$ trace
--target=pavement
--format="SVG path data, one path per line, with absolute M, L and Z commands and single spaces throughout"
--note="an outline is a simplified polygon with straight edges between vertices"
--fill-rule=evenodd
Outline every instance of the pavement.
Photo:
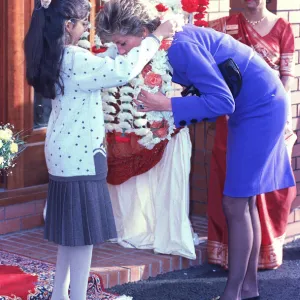
M 209 300 L 219 295 L 225 287 L 227 272 L 221 268 L 214 265 L 205 264 L 203 265 L 189 268 L 189 269 L 162 274 L 154 278 L 149 278 L 148 280 L 116 286 L 110 289 L 110 292 L 132 296 L 134 300 Z M 284 246 L 284 261 L 282 266 L 275 270 L 271 270 L 259 271 L 260 300 L 300 300 L 300 240 L 298 240 Z

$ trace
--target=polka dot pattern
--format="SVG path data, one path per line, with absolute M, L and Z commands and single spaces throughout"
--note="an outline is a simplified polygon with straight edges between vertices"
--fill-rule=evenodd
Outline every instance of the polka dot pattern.
M 139 74 L 146 62 L 150 60 L 158 48 L 158 44 L 152 38 L 148 38 L 143 41 L 144 45 L 138 49 L 134 49 L 126 56 L 119 56 L 114 60 L 108 57 L 104 58 L 96 57 L 88 51 L 74 46 L 70 46 L 64 56 L 62 64 L 62 77 L 64 84 L 64 95 L 59 95 L 56 99 L 52 101 L 53 109 L 50 118 L 46 137 L 45 150 L 47 166 L 50 174 L 56 176 L 70 177 L 77 176 L 90 176 L 99 174 L 99 172 L 107 173 L 106 158 L 106 153 L 102 143 L 105 136 L 104 122 L 101 97 L 100 92 L 101 88 L 122 85 L 126 83 L 135 76 Z M 99 164 L 100 160 L 102 165 Z

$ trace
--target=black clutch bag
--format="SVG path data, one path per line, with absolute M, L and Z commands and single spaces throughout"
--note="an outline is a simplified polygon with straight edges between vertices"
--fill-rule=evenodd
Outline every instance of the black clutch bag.
M 242 87 L 242 77 L 240 71 L 238 67 L 233 60 L 233 59 L 230 58 L 218 65 L 220 71 L 234 98 L 238 96 L 240 91 Z M 201 94 L 198 89 L 191 85 L 183 90 L 180 94 L 184 97 L 190 95 L 195 95 L 200 96 Z

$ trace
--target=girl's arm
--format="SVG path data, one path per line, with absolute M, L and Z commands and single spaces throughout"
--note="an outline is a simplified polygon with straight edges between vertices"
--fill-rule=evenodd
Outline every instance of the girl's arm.
M 154 37 L 147 37 L 142 42 L 140 46 L 132 49 L 126 56 L 118 55 L 113 59 L 109 57 L 97 57 L 88 51 L 74 47 L 67 47 L 64 54 L 64 75 L 75 81 L 80 89 L 88 91 L 98 90 L 104 88 L 123 85 L 138 75 L 146 64 L 152 59 L 161 44 Z

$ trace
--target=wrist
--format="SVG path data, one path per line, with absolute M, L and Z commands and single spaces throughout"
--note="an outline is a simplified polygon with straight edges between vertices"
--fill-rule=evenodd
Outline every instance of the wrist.
M 154 39 L 160 44 L 163 39 L 163 36 L 158 35 L 155 33 L 150 33 L 148 36 L 148 37 L 152 37 Z
M 172 98 L 166 98 L 168 99 L 167 104 L 167 111 L 172 111 Z

